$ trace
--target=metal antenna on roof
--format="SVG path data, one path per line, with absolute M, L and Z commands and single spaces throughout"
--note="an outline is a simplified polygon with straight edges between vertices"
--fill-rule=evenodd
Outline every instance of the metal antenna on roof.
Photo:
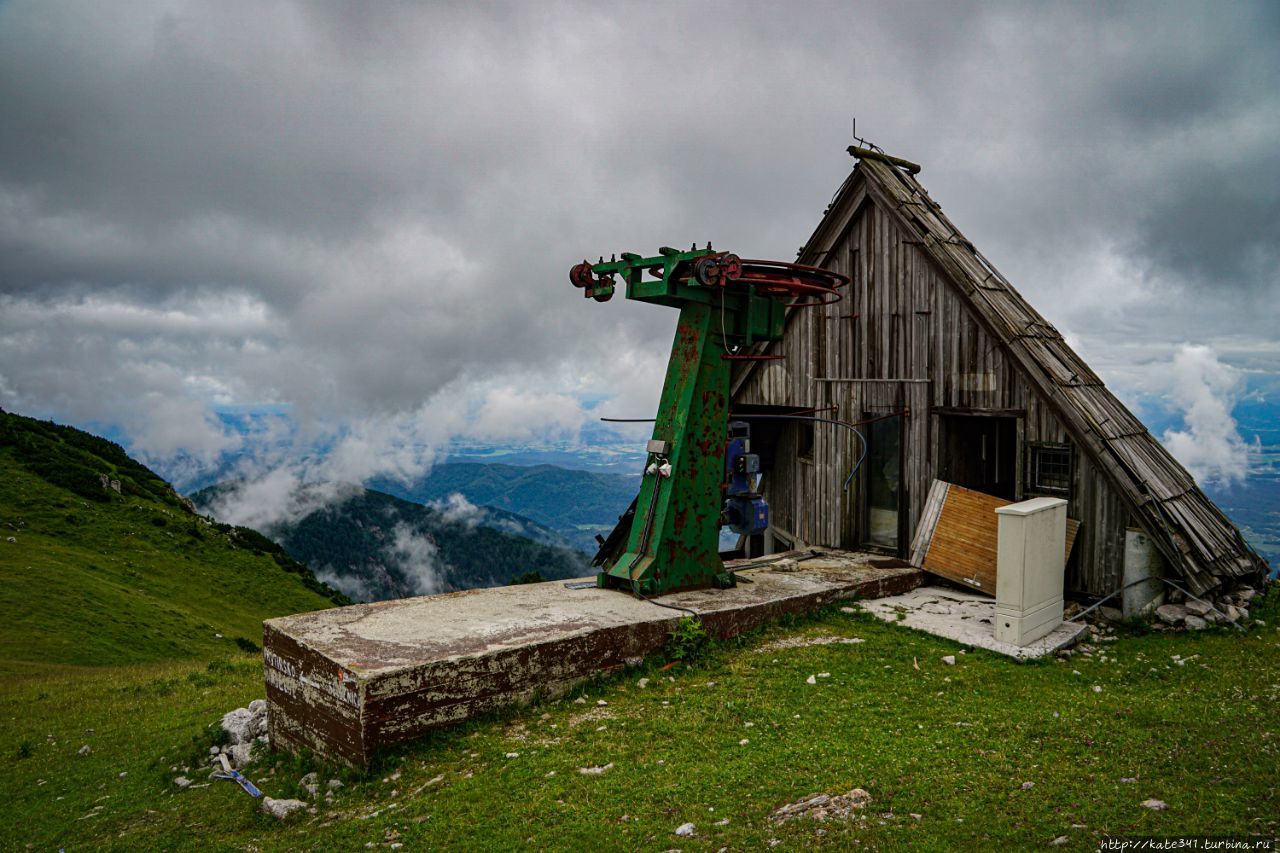
M 884 155 L 884 149 L 872 142 L 864 138 L 858 136 L 856 132 L 856 116 L 852 118 L 852 135 L 854 140 L 859 146 L 876 151 Z

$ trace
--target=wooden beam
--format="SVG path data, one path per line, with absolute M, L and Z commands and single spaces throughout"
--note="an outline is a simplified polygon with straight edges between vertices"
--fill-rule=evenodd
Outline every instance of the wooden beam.
M 849 154 L 860 159 L 874 159 L 902 169 L 913 175 L 918 174 L 922 168 L 919 164 L 870 149 L 857 146 L 851 146 L 847 149 Z
M 931 410 L 933 414 L 944 415 L 1003 417 L 1011 417 L 1026 418 L 1026 409 L 985 408 L 975 407 L 960 407 L 954 406 L 948 407 L 936 406 Z
M 838 383 L 889 383 L 928 384 L 933 380 L 927 379 L 908 379 L 886 378 L 860 378 L 838 377 L 820 377 L 813 381 L 819 382 Z

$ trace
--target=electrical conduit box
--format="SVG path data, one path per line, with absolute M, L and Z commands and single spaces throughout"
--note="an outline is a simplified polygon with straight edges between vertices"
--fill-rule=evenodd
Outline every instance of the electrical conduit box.
M 1024 647 L 1047 635 L 1062 623 L 1067 501 L 1057 498 L 1036 498 L 994 509 L 998 519 L 995 639 Z

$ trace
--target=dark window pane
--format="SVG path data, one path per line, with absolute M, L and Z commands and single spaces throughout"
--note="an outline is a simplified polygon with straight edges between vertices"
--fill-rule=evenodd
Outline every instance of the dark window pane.
M 901 420 L 898 416 L 870 423 L 865 434 L 869 445 L 867 458 L 865 462 L 868 487 L 868 539 L 870 543 L 895 549 L 898 544 L 898 523 L 900 484 Z
M 797 424 L 798 429 L 797 448 L 798 457 L 803 459 L 812 460 L 813 456 L 814 440 L 814 425 L 812 421 L 799 421 Z
M 1031 481 L 1029 485 L 1030 490 L 1063 493 L 1069 492 L 1071 483 L 1071 451 L 1069 447 L 1032 446 Z

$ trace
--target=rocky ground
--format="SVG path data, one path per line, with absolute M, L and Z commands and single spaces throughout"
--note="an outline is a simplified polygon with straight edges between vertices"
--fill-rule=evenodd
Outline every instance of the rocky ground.
M 1179 590 L 1171 590 L 1167 598 L 1167 602 L 1156 609 L 1155 614 L 1156 619 L 1155 626 L 1158 630 L 1182 629 L 1199 630 L 1218 624 L 1233 624 L 1244 629 L 1257 620 L 1250 620 L 1249 604 L 1260 593 L 1252 587 L 1245 586 L 1228 591 L 1214 593 L 1211 598 L 1195 598 Z
M 1182 590 L 1171 587 L 1167 590 L 1162 604 L 1148 615 L 1154 629 L 1159 631 L 1182 630 L 1200 630 L 1217 625 L 1234 625 L 1245 630 L 1255 624 L 1265 628 L 1265 622 L 1251 618 L 1250 606 L 1260 594 L 1254 587 L 1241 586 L 1226 590 L 1216 590 L 1203 597 L 1191 596 Z M 1090 612 L 1088 620 L 1095 627 L 1121 621 L 1123 617 L 1120 608 L 1103 604 Z M 1064 619 L 1075 618 L 1086 606 L 1069 602 L 1064 611 Z

